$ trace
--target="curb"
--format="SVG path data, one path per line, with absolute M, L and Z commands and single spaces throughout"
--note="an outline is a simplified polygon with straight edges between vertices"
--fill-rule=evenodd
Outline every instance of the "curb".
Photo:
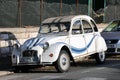
M 15 72 L 5 71 L 0 71 L 0 76 L 9 75 L 9 74 L 13 74 Z

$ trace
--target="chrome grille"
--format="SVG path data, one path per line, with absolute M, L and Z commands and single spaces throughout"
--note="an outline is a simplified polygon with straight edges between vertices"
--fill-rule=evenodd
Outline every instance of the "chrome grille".
M 36 57 L 37 55 L 37 51 L 35 50 L 25 50 L 24 52 L 23 50 L 22 56 L 25 57 Z
M 105 40 L 107 44 L 116 44 L 118 41 L 119 40 Z
M 25 50 L 24 52 L 23 50 L 22 56 L 20 60 L 20 63 L 23 64 L 23 63 L 26 64 L 34 64 L 32 63 L 36 64 L 40 62 L 40 59 L 37 55 L 37 51 L 35 50 Z

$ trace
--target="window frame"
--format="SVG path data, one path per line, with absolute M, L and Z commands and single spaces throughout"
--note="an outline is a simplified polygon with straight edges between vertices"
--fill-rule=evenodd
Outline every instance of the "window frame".
M 80 19 L 76 19 L 78 20 L 75 20 L 72 26 L 72 35 L 83 34 L 83 32 L 82 23 Z M 73 29 L 75 28 L 74 25 L 77 21 L 79 21 L 79 25 L 78 29 Z
M 83 19 L 82 22 L 83 29 L 84 33 L 93 33 L 94 32 L 93 28 L 89 22 L 89 21 Z M 88 27 L 89 26 L 86 27 L 83 22 L 85 21 L 87 24 L 88 25 L 90 26 Z

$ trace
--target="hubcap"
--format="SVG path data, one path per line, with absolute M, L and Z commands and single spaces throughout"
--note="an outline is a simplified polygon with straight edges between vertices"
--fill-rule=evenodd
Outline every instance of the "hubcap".
M 62 64 L 65 65 L 66 65 L 66 58 L 63 58 L 62 60 Z
M 99 53 L 99 58 L 102 60 L 100 61 L 104 61 L 105 55 L 104 57 L 104 52 L 100 52 L 102 53 Z

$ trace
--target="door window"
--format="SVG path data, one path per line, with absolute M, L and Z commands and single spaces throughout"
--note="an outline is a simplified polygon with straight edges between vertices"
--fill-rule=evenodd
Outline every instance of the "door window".
M 87 21 L 83 20 L 82 19 L 83 29 L 84 29 L 84 33 L 92 33 L 93 31 L 92 27 L 91 26 Z
M 72 29 L 72 33 L 73 35 L 77 34 L 81 34 L 82 33 L 81 22 L 82 21 L 78 20 L 74 22 Z

